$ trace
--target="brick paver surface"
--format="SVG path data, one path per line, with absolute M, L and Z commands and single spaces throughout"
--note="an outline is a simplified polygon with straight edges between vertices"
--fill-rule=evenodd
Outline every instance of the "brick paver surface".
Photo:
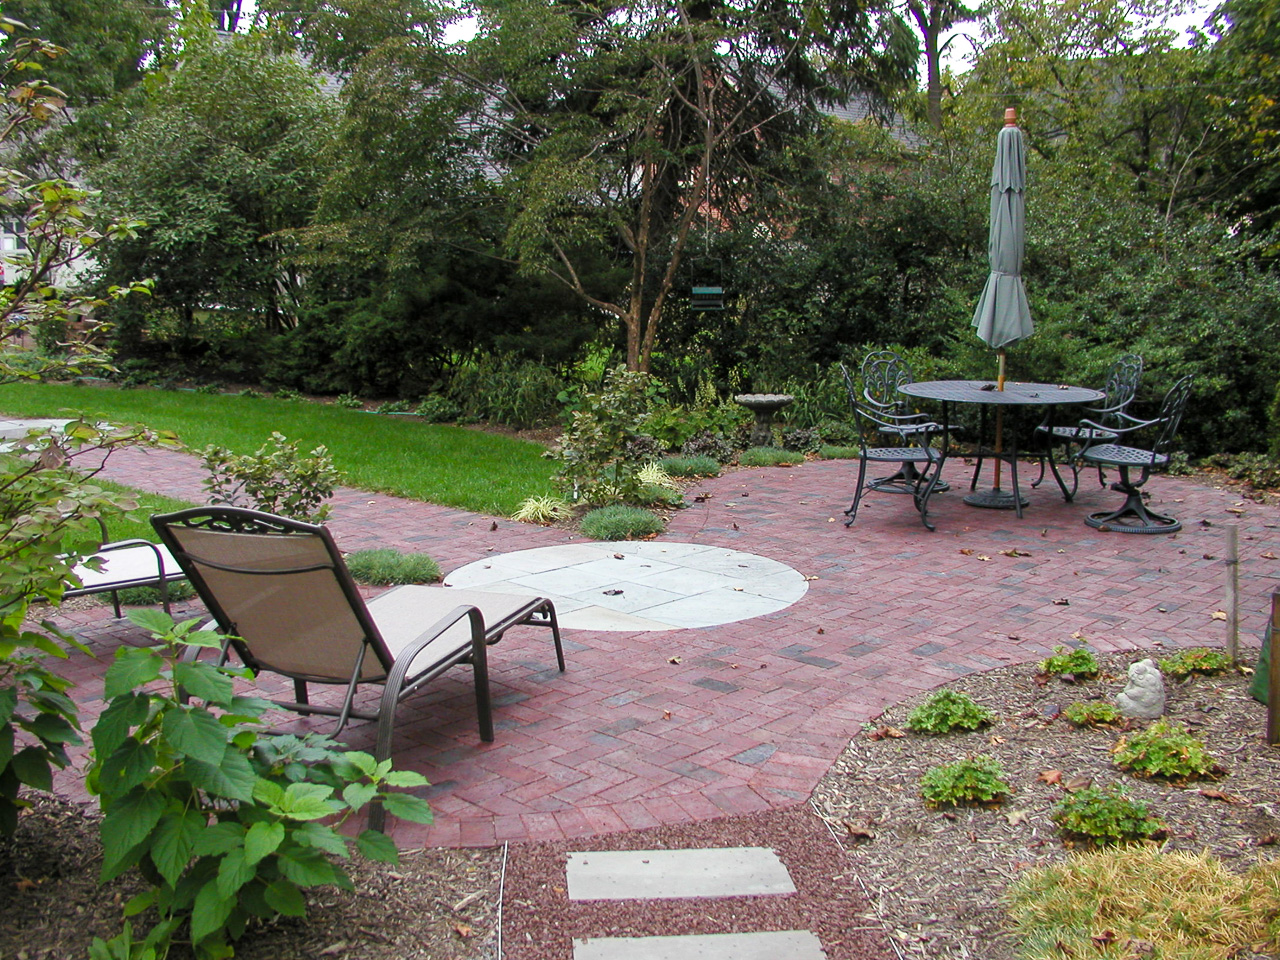
M 1101 533 L 1082 524 L 1083 514 L 1116 504 L 1119 496 L 1084 474 L 1076 503 L 1067 505 L 1047 486 L 1033 492 L 1025 517 L 964 506 L 965 469 L 957 460 L 946 471 L 956 490 L 934 497 L 935 534 L 924 530 L 907 497 L 869 493 L 852 528 L 842 526 L 856 465 L 839 461 L 736 471 L 691 491 L 662 539 L 724 546 L 784 561 L 811 579 L 803 600 L 775 614 L 716 627 L 655 633 L 566 632 L 567 673 L 558 674 L 544 630 L 513 630 L 490 654 L 497 738 L 487 745 L 478 738 L 468 670 L 461 668 L 402 705 L 396 735 L 395 762 L 426 774 L 437 822 L 430 827 L 396 824 L 401 842 L 453 845 L 568 838 L 800 804 L 860 726 L 900 699 L 972 672 L 1037 659 L 1076 636 L 1102 651 L 1158 645 L 1170 648 L 1224 643 L 1224 624 L 1212 615 L 1224 605 L 1226 527 L 1240 526 L 1241 634 L 1256 647 L 1280 568 L 1280 509 L 1242 501 L 1237 494 L 1174 478 L 1153 479 L 1154 506 L 1183 519 L 1186 529 L 1174 537 Z M 568 542 L 568 533 L 380 495 L 342 489 L 329 524 L 344 550 L 383 546 L 427 552 L 447 571 L 490 554 Z M 98 659 L 76 655 L 69 665 L 88 721 L 100 707 L 101 675 L 112 649 L 139 634 L 102 607 L 62 616 L 90 644 Z M 106 477 L 199 502 L 202 472 L 194 458 L 170 451 L 130 450 L 113 456 Z M 352 748 L 373 749 L 374 725 L 363 723 L 343 735 Z M 58 787 L 75 790 L 69 776 Z

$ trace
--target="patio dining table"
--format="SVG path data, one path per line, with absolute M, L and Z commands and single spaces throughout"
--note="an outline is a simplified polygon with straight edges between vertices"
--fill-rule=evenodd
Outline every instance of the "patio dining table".
M 1003 390 L 998 389 L 996 382 L 976 380 L 939 380 L 902 384 L 898 391 L 913 398 L 940 402 L 941 408 L 940 422 L 945 436 L 951 425 L 952 405 L 957 403 L 982 405 L 984 427 L 987 407 L 1010 408 L 1021 410 L 1050 406 L 1094 403 L 1104 398 L 1104 392 L 1091 388 L 1060 384 L 1006 381 Z M 1004 491 L 997 487 L 989 491 L 968 495 L 963 501 L 972 506 L 1015 510 L 1019 518 L 1028 501 L 1019 491 L 1017 465 L 1019 418 L 1013 418 L 1015 422 L 1003 437 L 998 436 L 997 449 L 982 448 L 983 437 L 979 436 L 980 456 L 1007 461 L 1011 467 L 1012 491 Z M 1066 496 L 1066 489 L 1055 465 L 1052 473 Z M 926 492 L 923 508 L 927 512 L 927 502 L 932 490 Z

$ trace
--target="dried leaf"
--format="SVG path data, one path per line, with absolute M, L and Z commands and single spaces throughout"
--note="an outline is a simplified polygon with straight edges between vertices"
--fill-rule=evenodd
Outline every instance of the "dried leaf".
M 825 629 L 821 627 L 819 627 L 816 631 L 817 635 L 821 635 L 825 634 Z
M 1202 555 L 1202 558 L 1206 560 L 1211 560 L 1215 559 L 1215 555 L 1209 554 L 1207 553 Z
M 1261 554 L 1261 558 L 1272 560 L 1277 559 L 1276 555 L 1270 551 L 1268 551 Z
M 1026 821 L 1029 815 L 1028 811 L 1020 809 L 1006 811 L 1004 815 L 1010 826 L 1017 826 Z
M 817 576 L 804 576 L 804 580 L 809 582 L 821 579 Z
M 970 548 L 963 548 L 959 551 L 961 555 L 970 556 L 976 552 Z
M 1238 804 L 1244 801 L 1240 798 L 1226 793 L 1220 790 L 1211 788 L 1206 788 L 1198 791 L 1200 795 L 1208 798 L 1221 800 L 1229 803 Z
M 27 878 L 21 878 L 13 884 L 18 891 L 27 891 L 37 887 L 37 883 Z
M 489 529 L 491 533 L 492 532 L 497 531 L 498 527 L 497 521 L 493 521 Z
M 609 596 L 614 596 L 621 595 L 625 592 L 621 589 L 610 589 L 603 591 L 603 594 Z
M 473 932 L 472 927 L 466 924 L 459 923 L 455 923 L 454 928 L 459 938 L 464 939 L 470 938 Z
M 740 529 L 739 525 L 735 522 L 736 523 L 732 523 L 732 529 L 736 531 Z
M 663 712 L 662 719 L 666 720 L 670 720 L 672 718 L 672 714 L 670 710 L 664 710 Z
M 1074 776 L 1063 784 L 1064 789 L 1068 792 L 1073 793 L 1086 789 L 1092 786 L 1093 782 L 1092 778 L 1084 776 Z
M 1020 557 L 1028 557 L 1032 555 L 1028 552 L 1019 550 L 1016 548 L 1009 548 L 1011 549 L 999 551 L 1001 555 L 1015 558 Z
M 1060 598 L 1053 600 L 1053 605 L 1057 605 L 1068 606 L 1070 603 L 1069 599 L 1065 598 Z
M 875 834 L 866 828 L 860 827 L 849 821 L 844 821 L 844 825 L 848 836 L 856 843 L 859 843 L 875 839 Z
M 1226 612 L 1220 610 L 1215 612 L 1211 615 L 1211 619 L 1223 621 L 1227 620 L 1227 616 Z
M 907 735 L 902 731 L 889 725 L 881 725 L 868 735 L 869 739 L 876 741 L 887 738 L 903 738 Z
M 1108 929 L 1099 934 L 1091 936 L 1091 941 L 1096 945 L 1100 947 L 1105 947 L 1115 942 L 1117 938 L 1114 931 Z
M 625 559 L 625 555 L 620 553 L 616 553 L 612 555 L 614 559 L 618 559 L 620 560 Z
M 679 656 L 673 656 L 668 659 L 668 663 L 674 664 L 678 664 L 682 662 L 682 658 Z
M 1060 770 L 1054 769 L 1043 771 L 1038 775 L 1037 779 L 1047 784 L 1060 784 L 1062 781 L 1062 774 Z
M 1242 509 L 1236 508 L 1227 508 L 1227 512 L 1237 515 L 1242 515 L 1246 512 Z
M 992 559 L 989 555 L 980 555 L 976 558 L 980 561 L 986 562 Z
M 1255 842 L 1257 846 L 1268 846 L 1275 845 L 1280 841 L 1280 837 L 1275 834 L 1268 834 L 1257 838 Z
M 994 746 L 1002 744 L 1006 742 L 1005 738 L 998 736 L 992 736 L 989 740 L 990 744 Z

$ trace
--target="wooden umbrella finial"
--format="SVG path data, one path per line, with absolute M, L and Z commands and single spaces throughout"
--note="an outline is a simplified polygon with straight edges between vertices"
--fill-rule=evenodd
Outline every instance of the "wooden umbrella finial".
M 1005 109 L 1005 126 L 1017 126 L 1017 112 L 1016 108 L 1010 107 Z

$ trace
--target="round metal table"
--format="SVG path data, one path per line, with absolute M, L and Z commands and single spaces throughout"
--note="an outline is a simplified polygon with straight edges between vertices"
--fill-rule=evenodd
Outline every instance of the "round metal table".
M 1094 403 L 1104 398 L 1104 392 L 1090 388 L 1067 385 L 1006 381 L 1003 390 L 998 390 L 995 381 L 945 380 L 916 382 L 900 385 L 899 392 L 914 398 L 941 402 L 941 421 L 944 432 L 950 427 L 950 408 L 953 403 L 978 404 L 997 408 L 996 445 L 994 450 L 980 452 L 980 457 L 988 456 L 1011 463 L 1012 491 L 1002 490 L 997 482 L 991 490 L 972 494 L 963 500 L 973 506 L 1000 509 L 1014 509 L 1019 517 L 1029 501 L 1020 493 L 1017 475 L 1017 430 L 1011 431 L 1007 451 L 1002 432 L 1004 407 L 1019 408 Z

